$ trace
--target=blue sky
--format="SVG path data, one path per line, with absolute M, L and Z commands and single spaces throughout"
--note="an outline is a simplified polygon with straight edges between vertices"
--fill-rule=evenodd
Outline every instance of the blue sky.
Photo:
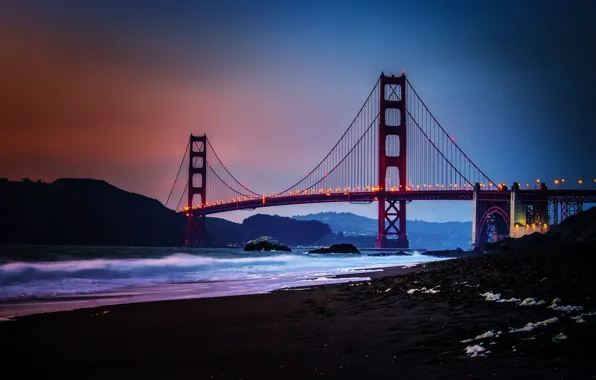
M 99 1 L 5 2 L 3 26 L 4 53 L 14 58 L 14 87 L 25 95 L 17 100 L 32 113 L 47 101 L 53 109 L 80 107 L 83 117 L 102 104 L 101 115 L 114 113 L 99 125 L 56 113 L 37 119 L 4 119 L 12 144 L 2 148 L 0 170 L 11 178 L 95 177 L 105 179 L 117 186 L 163 200 L 167 194 L 189 134 L 207 134 L 230 170 L 244 183 L 257 191 L 266 192 L 287 186 L 310 170 L 330 149 L 352 120 L 381 71 L 398 74 L 403 70 L 442 125 L 457 139 L 459 145 L 493 180 L 503 182 L 584 178 L 590 181 L 596 176 L 595 119 L 592 90 L 596 84 L 595 4 L 590 1 L 527 1 L 466 1 L 318 2 L 305 1 L 269 2 L 220 1 L 136 2 Z M 423 203 L 410 205 L 408 217 L 429 220 L 471 220 L 471 206 L 467 203 Z M 270 208 L 267 212 L 289 215 L 328 210 L 350 211 L 374 217 L 375 207 L 347 205 Z M 39 95 L 38 83 L 47 83 L 47 88 L 59 88 L 63 97 Z M 32 145 L 38 147 L 35 160 L 25 159 Z M 221 215 L 238 221 L 250 212 Z M 23 79 L 42 75 L 23 89 Z M 38 45 L 46 48 L 29 53 L 26 48 Z M 81 92 L 88 95 L 78 104 Z M 91 138 L 94 146 L 83 145 Z

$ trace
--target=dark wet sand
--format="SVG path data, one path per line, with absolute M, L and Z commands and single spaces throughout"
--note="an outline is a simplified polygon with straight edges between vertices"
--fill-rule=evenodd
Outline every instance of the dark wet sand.
M 559 296 L 565 305 L 582 305 L 587 312 L 596 310 L 596 245 L 579 245 L 494 254 L 427 264 L 423 270 L 393 277 L 389 276 L 358 284 L 344 284 L 293 291 L 281 291 L 263 295 L 172 301 L 123 305 L 23 317 L 13 322 L 0 322 L 0 355 L 3 374 L 15 373 L 25 378 L 35 374 L 45 377 L 100 378 L 280 379 L 362 379 L 381 378 L 404 379 L 596 379 L 596 316 L 585 316 L 586 324 L 579 324 L 563 313 L 541 306 L 526 307 L 485 301 L 478 293 L 491 290 L 507 298 L 537 297 L 548 302 Z M 464 352 L 466 345 L 459 341 L 484 333 L 488 330 L 503 330 L 501 338 L 484 340 L 484 345 L 493 352 L 486 357 L 468 358 Z M 560 321 L 527 333 L 508 334 L 508 329 L 557 316 Z M 407 289 L 438 286 L 437 294 L 407 294 Z M 551 339 L 561 332 L 568 336 L 567 340 L 555 344 Z

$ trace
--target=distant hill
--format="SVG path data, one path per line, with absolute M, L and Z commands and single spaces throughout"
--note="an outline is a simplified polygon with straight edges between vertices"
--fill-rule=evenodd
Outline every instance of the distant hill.
M 186 217 L 166 207 L 155 199 L 122 190 L 102 180 L 88 179 L 59 179 L 51 183 L 25 180 L 21 181 L 0 180 L 0 243 L 27 244 L 126 246 L 183 246 L 185 238 Z M 230 243 L 241 245 L 248 240 L 264 235 L 273 236 L 290 245 L 309 245 L 332 232 L 328 226 L 321 222 L 300 221 L 284 217 L 265 215 L 256 215 L 246 219 L 242 224 L 211 216 L 206 219 L 206 233 L 204 246 L 223 247 Z
M 253 237 L 268 235 L 274 237 L 288 245 L 310 245 L 319 240 L 332 234 L 331 228 L 326 224 L 319 221 L 302 221 L 287 217 L 258 214 L 245 219 L 242 224 L 246 233 Z
M 471 236 L 472 222 L 446 222 L 442 223 L 413 220 L 407 220 L 407 227 L 408 239 L 412 248 L 440 249 L 452 249 L 459 247 L 466 249 L 471 247 Z M 331 241 L 328 237 L 320 242 L 324 244 L 330 244 L 339 240 L 353 243 L 360 246 L 373 246 L 377 231 L 377 220 L 350 213 L 324 212 L 293 217 L 297 220 L 316 220 L 328 224 L 334 234 L 340 236 Z
M 292 217 L 297 220 L 317 220 L 329 225 L 334 233 L 342 233 L 347 236 L 354 235 L 377 235 L 377 220 L 350 213 L 322 212 L 324 213 L 311 214 Z M 408 233 L 427 233 L 429 232 L 441 234 L 448 234 L 452 233 L 457 234 L 471 232 L 472 222 L 430 222 L 415 220 L 407 220 L 407 227 Z

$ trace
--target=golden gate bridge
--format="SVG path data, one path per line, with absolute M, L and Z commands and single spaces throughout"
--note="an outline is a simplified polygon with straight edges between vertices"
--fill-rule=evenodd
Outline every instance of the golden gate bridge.
M 515 183 L 509 188 L 503 183 L 496 183 L 469 158 L 433 115 L 402 71 L 400 76 L 388 76 L 382 73 L 355 117 L 339 140 L 315 168 L 291 186 L 266 193 L 255 192 L 238 180 L 227 168 L 217 154 L 207 136 L 190 136 L 179 170 L 165 205 L 168 204 L 184 163 L 188 158 L 188 180 L 176 208 L 180 207 L 183 197 L 187 195 L 187 204 L 179 210 L 188 218 L 186 245 L 200 245 L 205 232 L 205 215 L 237 210 L 255 209 L 261 207 L 332 202 L 367 203 L 378 202 L 378 231 L 376 241 L 377 248 L 408 248 L 406 221 L 407 204 L 413 201 L 428 200 L 472 201 L 472 245 L 527 233 L 542 232 L 569 216 L 581 211 L 584 203 L 596 203 L 596 189 L 550 189 L 538 179 L 536 188 Z

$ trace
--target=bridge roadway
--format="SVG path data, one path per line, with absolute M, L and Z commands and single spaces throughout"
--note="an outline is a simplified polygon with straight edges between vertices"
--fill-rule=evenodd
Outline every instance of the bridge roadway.
M 352 203 L 369 203 L 377 201 L 382 192 L 378 191 L 358 192 L 304 194 L 255 198 L 233 202 L 226 202 L 193 209 L 193 213 L 206 215 L 237 210 L 250 210 L 265 207 L 315 203 L 347 202 Z M 596 203 L 596 190 L 565 190 L 561 189 L 535 190 L 520 190 L 519 191 L 523 202 L 539 202 L 550 201 Z M 415 201 L 426 200 L 473 201 L 473 190 L 412 190 L 410 191 L 388 191 L 384 193 L 387 200 L 398 200 Z M 511 190 L 481 190 L 478 194 L 478 199 L 484 201 L 509 201 Z

